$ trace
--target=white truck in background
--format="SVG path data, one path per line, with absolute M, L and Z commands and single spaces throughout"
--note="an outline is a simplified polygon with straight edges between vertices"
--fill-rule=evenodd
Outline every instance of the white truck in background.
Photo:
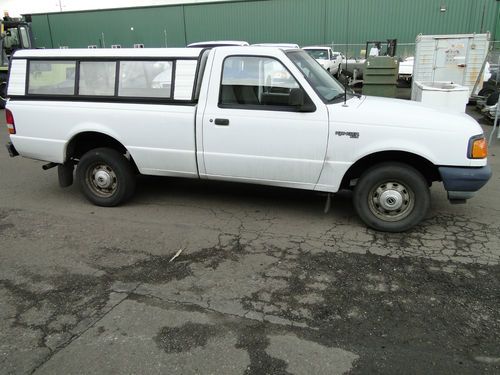
M 14 54 L 11 64 L 6 115 L 10 141 L 6 147 L 11 155 L 46 161 L 45 169 L 58 166 L 60 186 L 71 186 L 76 166 L 76 179 L 84 195 L 97 206 L 113 206 L 123 203 L 133 196 L 137 174 L 234 181 L 334 193 L 342 189 L 352 189 L 355 211 L 367 225 L 378 230 L 395 232 L 409 230 L 426 217 L 430 204 L 430 184 L 442 180 L 451 202 L 464 202 L 485 184 L 492 174 L 487 162 L 487 148 L 481 127 L 470 117 L 464 114 L 442 112 L 413 102 L 356 95 L 348 92 L 304 50 L 266 47 L 233 46 L 208 49 L 95 49 L 21 50 Z
M 319 46 L 309 46 L 302 48 L 310 55 L 331 74 L 337 77 L 340 77 L 342 70 L 342 63 L 344 56 L 339 52 L 334 52 L 331 47 Z

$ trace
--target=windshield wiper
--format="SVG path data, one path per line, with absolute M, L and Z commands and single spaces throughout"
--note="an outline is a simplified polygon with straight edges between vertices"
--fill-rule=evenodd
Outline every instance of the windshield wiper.
M 348 94 L 351 94 L 358 98 L 361 98 L 362 96 L 362 94 L 357 93 L 353 90 L 351 88 L 349 93 L 348 91 Z
M 333 97 L 333 98 L 327 101 L 332 102 L 338 99 L 343 98 L 344 98 L 345 94 L 346 93 L 342 92 L 338 94 Z M 351 93 L 347 93 L 348 95 Z
M 338 99 L 343 98 L 346 94 L 343 92 L 341 92 L 333 97 L 333 98 L 327 101 L 332 102 Z M 348 90 L 350 91 L 347 91 L 347 95 L 352 96 L 354 96 L 361 99 L 362 95 L 357 93 L 352 90 Z

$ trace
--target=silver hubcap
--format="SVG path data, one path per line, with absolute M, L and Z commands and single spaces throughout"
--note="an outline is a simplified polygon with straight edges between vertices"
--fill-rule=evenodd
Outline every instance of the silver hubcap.
M 386 190 L 381 194 L 379 199 L 380 205 L 384 210 L 391 211 L 395 211 L 401 208 L 404 202 L 403 201 L 403 197 L 401 193 L 399 191 L 395 190 Z
M 399 182 L 393 181 L 389 181 L 376 186 L 370 192 L 368 199 L 369 207 L 372 213 L 379 218 L 385 221 L 396 221 L 401 220 L 408 216 L 412 211 L 414 207 L 414 193 L 410 188 Z
M 104 170 L 98 170 L 94 177 L 95 181 L 95 183 L 101 188 L 109 188 L 111 184 L 112 180 L 112 178 L 109 172 Z
M 103 164 L 98 164 L 88 169 L 87 178 L 87 184 L 94 193 L 102 197 L 108 197 L 114 194 L 117 188 L 117 179 L 116 175 L 114 171 L 109 165 Z

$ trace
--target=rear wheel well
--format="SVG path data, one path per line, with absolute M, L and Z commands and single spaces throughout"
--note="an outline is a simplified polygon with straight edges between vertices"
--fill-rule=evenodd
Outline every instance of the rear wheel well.
M 128 157 L 136 171 L 138 170 L 136 165 L 125 146 L 124 146 L 118 141 L 112 137 L 102 133 L 96 132 L 82 132 L 72 138 L 68 144 L 66 150 L 65 161 L 75 160 L 79 160 L 84 154 L 93 149 L 98 148 L 108 148 L 113 149 Z
M 412 153 L 401 151 L 385 151 L 368 155 L 362 158 L 353 164 L 345 174 L 341 183 L 341 188 L 348 188 L 353 185 L 352 181 L 358 178 L 369 168 L 377 164 L 388 162 L 396 162 L 406 164 L 411 166 L 420 172 L 428 182 L 429 186 L 435 181 L 440 181 L 441 179 L 438 168 L 431 162 L 425 158 Z

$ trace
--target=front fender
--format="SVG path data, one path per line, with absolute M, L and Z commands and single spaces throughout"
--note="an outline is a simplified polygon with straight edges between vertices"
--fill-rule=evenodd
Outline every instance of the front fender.
M 381 152 L 394 151 L 410 153 L 424 158 L 431 162 L 432 164 L 437 165 L 438 157 L 428 146 L 420 144 L 411 141 L 400 139 L 395 140 L 390 140 L 377 142 L 366 144 L 356 151 L 356 156 L 351 161 L 353 164 L 367 156 Z

